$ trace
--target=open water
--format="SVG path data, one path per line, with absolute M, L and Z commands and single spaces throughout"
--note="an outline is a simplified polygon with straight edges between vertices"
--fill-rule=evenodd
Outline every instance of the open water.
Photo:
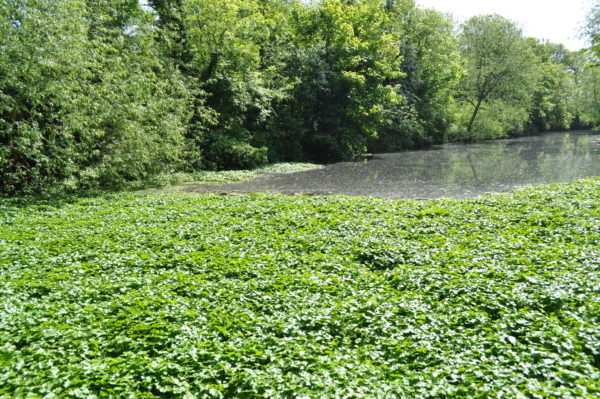
M 186 191 L 230 193 L 269 192 L 289 194 L 304 194 L 327 195 L 336 194 L 393 198 L 419 199 L 447 197 L 452 198 L 465 198 L 476 197 L 484 193 L 503 192 L 518 186 L 570 181 L 589 176 L 600 176 L 600 133 L 578 131 L 574 132 L 558 132 L 512 139 L 490 141 L 473 144 L 446 144 L 424 150 L 393 153 L 375 154 L 370 159 L 356 162 L 344 162 L 327 165 L 322 169 L 286 174 L 266 174 L 250 181 L 239 183 L 191 185 Z

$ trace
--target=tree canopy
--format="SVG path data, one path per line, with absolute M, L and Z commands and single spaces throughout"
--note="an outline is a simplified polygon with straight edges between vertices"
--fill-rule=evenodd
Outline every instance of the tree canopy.
M 272 161 L 307 160 L 326 162 L 352 158 L 365 151 L 393 151 L 455 140 L 473 140 L 521 134 L 527 131 L 598 126 L 598 68 L 591 67 L 598 58 L 598 4 L 588 19 L 587 31 L 591 41 L 591 52 L 571 52 L 561 46 L 524 37 L 515 24 L 498 15 L 476 16 L 458 28 L 447 15 L 417 6 L 413 0 L 325 0 L 313 2 L 274 0 L 149 0 L 144 8 L 137 0 L 63 0 L 0 1 L 0 193 L 34 192 L 58 185 L 73 189 L 115 187 L 130 181 L 143 181 L 159 174 L 204 169 L 252 168 Z
M 595 56 L 596 60 L 600 62 L 600 1 L 596 0 L 595 4 L 592 8 L 588 15 L 586 30 L 588 36 L 591 44 L 591 51 Z
M 466 129 L 468 133 L 472 131 L 482 106 L 493 101 L 502 101 L 516 103 L 524 101 L 527 97 L 532 87 L 528 84 L 534 65 L 534 60 L 527 42 L 516 25 L 503 17 L 498 15 L 485 15 L 471 18 L 461 27 L 460 50 L 466 62 L 466 72 L 458 90 L 457 97 L 471 105 L 473 109 L 467 122 Z

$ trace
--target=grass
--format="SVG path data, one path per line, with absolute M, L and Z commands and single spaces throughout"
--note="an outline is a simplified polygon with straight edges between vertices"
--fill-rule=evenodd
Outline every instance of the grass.
M 471 200 L 398 201 L 344 197 L 295 197 L 255 194 L 242 196 L 115 194 L 57 200 L 22 198 L 0 199 L 0 397 L 5 398 L 196 398 L 243 397 L 308 398 L 597 398 L 600 394 L 600 178 L 573 183 L 542 186 Z

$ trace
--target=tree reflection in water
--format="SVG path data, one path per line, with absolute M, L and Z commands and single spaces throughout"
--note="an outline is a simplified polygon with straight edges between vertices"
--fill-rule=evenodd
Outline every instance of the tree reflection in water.
M 470 144 L 452 144 L 437 146 L 427 150 L 382 154 L 377 154 L 369 160 L 331 164 L 322 169 L 300 172 L 292 174 L 277 174 L 265 175 L 247 182 L 217 185 L 195 185 L 188 187 L 186 191 L 239 193 L 248 192 L 278 192 L 288 194 L 336 194 L 370 196 L 394 198 L 436 198 L 445 197 L 462 198 L 475 197 L 483 193 L 508 191 L 515 186 L 570 181 L 589 176 L 600 176 L 600 133 L 588 132 L 557 132 L 542 135 Z

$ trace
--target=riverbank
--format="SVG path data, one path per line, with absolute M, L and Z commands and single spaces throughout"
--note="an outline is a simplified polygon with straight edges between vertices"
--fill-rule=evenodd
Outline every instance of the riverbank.
M 392 201 L 371 198 L 286 196 L 257 194 L 239 196 L 112 194 L 63 200 L 0 199 L 0 397 L 124 397 L 369 397 L 598 397 L 599 361 L 598 297 L 600 253 L 600 178 L 543 186 L 472 200 Z
M 503 136 L 492 139 L 465 142 L 460 140 L 425 148 L 389 153 L 370 153 L 359 156 L 356 160 L 322 165 L 304 162 L 276 163 L 248 170 L 199 171 L 191 173 L 161 174 L 148 181 L 133 181 L 121 188 L 129 190 L 143 190 L 149 193 L 178 193 L 183 192 L 233 194 L 260 192 L 291 194 L 371 196 L 402 199 L 472 198 L 482 194 L 504 192 L 519 186 L 571 181 L 584 177 L 600 175 L 600 132 L 591 130 L 568 130 L 532 134 L 516 137 Z
M 133 182 L 124 188 L 131 190 L 146 190 L 146 192 L 161 193 L 173 193 L 183 191 L 190 185 L 215 184 L 223 184 L 241 182 L 245 182 L 267 174 L 286 174 L 319 169 L 323 168 L 323 165 L 303 162 L 280 162 L 253 169 L 237 170 L 207 171 L 202 170 L 190 173 L 178 173 L 162 174 L 147 182 Z
M 426 150 L 391 153 L 373 154 L 367 162 L 343 162 L 326 165 L 320 169 L 285 175 L 275 174 L 265 174 L 248 182 L 188 184 L 181 190 L 198 193 L 209 192 L 238 194 L 252 192 L 265 192 L 291 194 L 329 195 L 334 194 L 404 199 L 471 198 L 488 193 L 506 192 L 515 187 L 572 181 L 589 176 L 600 176 L 600 134 L 588 131 L 573 132 L 555 132 L 533 136 L 468 144 L 449 144 L 436 146 Z

